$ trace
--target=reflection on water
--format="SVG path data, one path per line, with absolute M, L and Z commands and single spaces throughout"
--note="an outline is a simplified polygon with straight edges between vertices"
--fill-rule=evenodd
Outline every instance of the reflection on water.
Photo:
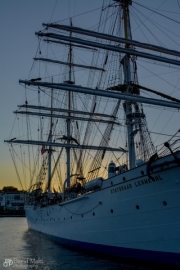
M 65 270 L 80 270 L 84 269 L 89 270 L 96 269 L 100 270 L 121 269 L 125 270 L 130 269 L 134 270 L 135 269 L 143 270 L 148 269 L 159 269 L 153 267 L 151 268 L 143 266 L 136 266 L 118 261 L 105 259 L 105 258 L 98 255 L 91 254 L 77 250 L 68 248 L 60 245 L 32 231 L 28 230 L 27 223 L 25 218 L 0 218 L 0 269 L 5 269 L 2 263 L 5 263 L 5 259 L 9 259 L 13 260 L 13 266 L 9 266 L 15 269 L 27 269 L 58 270 L 60 269 Z

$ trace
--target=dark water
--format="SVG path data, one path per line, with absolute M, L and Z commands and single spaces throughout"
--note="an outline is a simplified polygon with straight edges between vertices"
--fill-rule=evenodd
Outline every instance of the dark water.
M 66 270 L 79 270 L 83 269 L 88 270 L 92 270 L 96 269 L 101 270 L 120 269 L 126 270 L 130 269 L 132 270 L 136 269 L 141 270 L 150 270 L 161 269 L 155 266 L 143 265 L 139 263 L 134 266 L 132 263 L 105 258 L 98 255 L 90 254 L 90 253 L 72 249 L 62 246 L 43 237 L 34 232 L 28 230 L 26 218 L 7 218 L 0 218 L 0 270 L 7 269 L 28 269 L 55 270 L 59 269 Z M 5 259 L 9 259 L 11 261 L 6 261 L 5 265 Z

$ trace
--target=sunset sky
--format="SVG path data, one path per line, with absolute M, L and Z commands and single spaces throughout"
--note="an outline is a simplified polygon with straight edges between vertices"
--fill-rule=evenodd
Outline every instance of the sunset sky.
M 32 64 L 32 60 L 37 50 L 38 42 L 35 32 L 42 29 L 42 23 L 46 23 L 60 21 L 64 24 L 69 24 L 69 17 L 73 17 L 73 24 L 78 27 L 89 28 L 97 23 L 102 0 L 38 0 L 34 1 L 26 0 L 0 0 L 0 34 L 1 38 L 0 45 L 0 121 L 0 190 L 5 186 L 11 185 L 20 187 L 8 147 L 3 141 L 12 138 L 11 133 L 15 117 L 12 112 L 17 109 L 17 105 L 23 104 L 25 100 L 22 91 L 22 87 L 18 84 L 19 79 L 27 79 Z M 174 39 L 172 40 L 165 36 L 163 37 L 163 43 L 170 49 L 180 50 L 180 33 L 179 29 L 180 19 L 180 0 L 142 0 L 137 0 L 134 2 L 142 4 L 154 9 L 158 12 L 162 14 L 157 22 L 168 29 L 168 35 Z M 174 134 L 180 127 L 179 115 L 170 111 L 166 111 L 165 116 L 159 111 L 155 111 L 149 123 L 151 129 L 164 134 Z M 169 81 L 169 94 L 180 99 L 180 74 L 178 69 L 171 74 L 161 75 L 161 70 L 158 70 L 158 75 L 161 79 Z M 141 84 L 147 86 L 153 84 L 152 89 L 158 90 L 158 87 L 166 87 L 164 83 L 156 85 L 153 76 L 144 77 L 140 73 L 140 77 L 142 77 Z M 159 143 L 165 141 L 170 137 L 156 135 L 152 138 Z M 147 17 L 151 17 L 152 19 L 156 19 L 156 15 L 152 14 L 152 11 L 141 9 L 142 12 L 146 12 Z M 96 10 L 92 13 L 88 13 L 80 16 L 74 16 L 91 10 Z M 139 31 L 143 42 L 147 42 L 142 31 Z M 139 25 L 133 25 L 134 34 Z M 161 121 L 162 116 L 162 120 L 167 119 L 168 125 Z M 153 119 L 159 118 L 158 125 Z M 171 17 L 173 20 L 167 20 L 166 16 Z M 158 35 L 156 28 L 154 28 L 154 33 Z M 134 5 L 136 9 L 139 5 Z M 162 37 L 158 36 L 159 40 Z

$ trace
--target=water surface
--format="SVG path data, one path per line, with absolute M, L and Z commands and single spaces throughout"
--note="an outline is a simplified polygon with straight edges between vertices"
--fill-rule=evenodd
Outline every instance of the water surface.
M 134 265 L 130 263 L 113 259 L 109 259 L 98 255 L 89 253 L 74 249 L 71 249 L 56 243 L 34 232 L 29 230 L 27 225 L 26 218 L 14 218 L 6 217 L 4 218 L 0 218 L 0 269 L 24 269 L 59 270 L 59 269 L 66 270 L 80 270 L 84 269 L 89 270 L 95 270 L 93 269 L 102 270 L 118 269 L 129 270 L 127 269 L 136 270 L 134 269 L 143 270 L 152 270 L 161 269 L 158 267 L 139 264 Z M 9 259 L 10 267 L 4 267 L 5 259 Z

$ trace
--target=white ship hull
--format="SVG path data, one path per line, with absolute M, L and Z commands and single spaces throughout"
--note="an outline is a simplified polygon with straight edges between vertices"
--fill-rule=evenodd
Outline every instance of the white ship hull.
M 163 162 L 169 162 L 174 160 L 174 156 L 170 155 L 154 162 L 153 165 L 164 163 L 164 165 L 153 170 L 152 175 L 156 181 L 149 179 L 146 173 L 147 164 L 141 166 L 111 178 L 103 182 L 101 190 L 86 194 L 71 200 L 62 203 L 41 208 L 30 205 L 26 205 L 25 209 L 29 228 L 39 232 L 61 243 L 66 244 L 121 257 L 133 258 L 156 262 L 180 265 L 180 166 L 176 163 L 170 163 L 167 165 Z M 175 155 L 180 159 L 180 151 Z

